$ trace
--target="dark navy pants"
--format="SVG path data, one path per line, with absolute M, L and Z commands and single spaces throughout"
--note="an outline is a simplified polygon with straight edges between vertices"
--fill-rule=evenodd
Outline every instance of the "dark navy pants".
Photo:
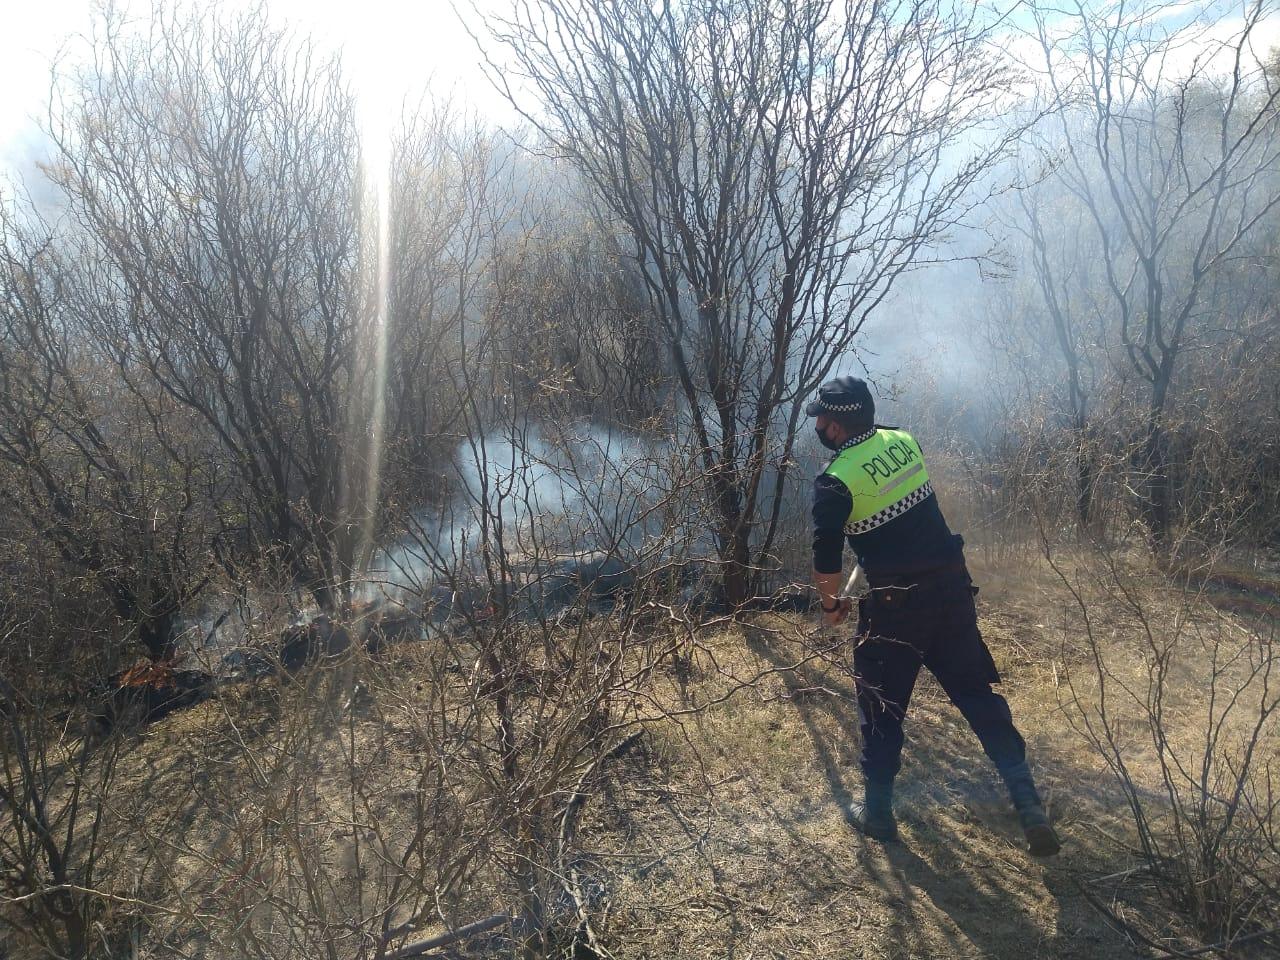
M 1001 678 L 978 629 L 970 578 L 962 567 L 943 575 L 920 576 L 876 589 L 860 602 L 854 659 L 863 742 L 861 765 L 866 781 L 890 783 L 900 769 L 904 719 L 921 665 L 929 669 L 977 735 L 983 748 L 998 769 L 1004 770 L 1025 761 L 1025 742 L 1014 725 L 1007 701 L 991 689 Z

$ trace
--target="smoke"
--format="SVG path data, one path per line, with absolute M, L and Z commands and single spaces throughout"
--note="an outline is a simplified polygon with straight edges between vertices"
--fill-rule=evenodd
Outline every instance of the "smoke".
M 66 209 L 66 198 L 45 172 L 44 166 L 52 161 L 56 154 L 56 148 L 52 140 L 33 122 L 29 122 L 13 132 L 7 140 L 0 140 L 0 200 L 11 202 L 16 198 L 22 198 L 22 208 L 50 220 L 54 219 Z
M 426 595 L 438 584 L 453 581 L 459 574 L 474 573 L 487 562 L 528 563 L 602 552 L 628 562 L 635 562 L 647 544 L 660 537 L 668 517 L 655 509 L 672 486 L 660 446 L 595 424 L 577 424 L 564 428 L 532 427 L 463 440 L 453 454 L 456 494 L 440 507 L 424 506 L 415 511 L 403 535 L 374 555 L 369 581 L 383 590 Z
M 1026 323 L 1030 261 L 1020 234 L 1008 224 L 1016 221 L 1020 210 L 1008 186 L 1021 176 L 1016 159 L 994 165 L 973 192 L 984 201 L 936 242 L 925 258 L 898 278 L 890 295 L 872 311 L 857 339 L 853 356 L 844 359 L 831 374 L 848 373 L 868 379 L 875 397 L 877 422 L 916 431 L 925 443 L 956 442 L 980 447 L 992 441 L 992 429 L 1002 416 L 1008 384 L 1008 356 L 1003 331 Z
M 671 551 L 674 532 L 692 529 L 686 517 L 662 508 L 679 485 L 671 443 L 646 440 L 591 423 L 494 432 L 458 443 L 451 460 L 455 494 L 440 506 L 423 505 L 414 512 L 401 535 L 375 552 L 366 577 L 354 592 L 365 603 L 383 600 L 415 608 L 422 604 L 446 616 L 481 600 L 486 575 L 495 568 L 512 580 L 508 586 L 545 610 L 572 601 L 575 590 L 621 582 L 654 551 Z M 228 599 L 182 624 L 182 647 L 202 658 L 207 647 L 221 653 L 244 646 L 254 623 L 282 613 L 257 609 L 251 598 Z M 293 624 L 307 623 L 317 611 L 310 605 L 290 619 Z M 241 669 L 247 662 L 242 654 L 217 669 Z

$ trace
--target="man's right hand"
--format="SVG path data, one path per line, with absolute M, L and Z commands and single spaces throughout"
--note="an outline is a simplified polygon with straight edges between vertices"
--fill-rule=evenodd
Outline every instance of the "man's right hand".
M 848 597 L 838 597 L 835 609 L 828 612 L 823 610 L 822 621 L 824 627 L 836 627 L 842 624 L 848 617 L 853 607 L 853 599 Z

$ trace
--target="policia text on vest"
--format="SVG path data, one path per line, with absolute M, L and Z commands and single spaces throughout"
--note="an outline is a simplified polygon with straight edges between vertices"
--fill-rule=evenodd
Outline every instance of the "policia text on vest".
M 923 469 L 923 464 L 920 460 L 917 452 L 907 440 L 900 440 L 886 445 L 883 454 L 872 457 L 870 461 L 861 464 L 862 468 L 873 481 L 877 479 L 889 479 L 912 463 L 917 465 L 903 477 L 899 477 L 894 480 L 895 485 L 911 475 Z

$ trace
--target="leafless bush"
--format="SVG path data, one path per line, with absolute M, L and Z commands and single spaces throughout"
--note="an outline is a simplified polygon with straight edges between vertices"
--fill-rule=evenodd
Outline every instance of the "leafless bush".
M 592 775 L 644 714 L 648 677 L 678 649 L 669 632 L 653 628 L 670 617 L 661 604 L 678 588 L 689 559 L 688 483 L 681 460 L 637 436 L 554 415 L 556 399 L 531 397 L 516 387 L 528 370 L 529 352 L 504 334 L 506 303 L 525 294 L 524 278 L 495 261 L 489 327 L 461 324 L 457 335 L 478 345 L 471 364 L 452 370 L 466 432 L 455 453 L 458 498 L 441 511 L 424 511 L 398 547 L 385 555 L 387 573 L 438 623 L 429 687 L 441 708 L 422 714 L 425 741 L 458 755 L 438 782 L 446 807 L 473 811 L 461 829 L 476 870 L 486 874 L 526 950 L 542 956 L 566 927 L 591 943 L 588 906 L 577 886 L 576 819 Z
M 119 856 L 104 832 L 122 744 L 116 735 L 99 741 L 89 736 L 86 721 L 88 699 L 64 670 L 44 672 L 23 658 L 23 639 L 39 650 L 48 644 L 27 635 L 33 624 L 14 619 L 7 605 L 0 609 L 0 925 L 18 934 L 15 940 L 32 942 L 49 955 L 83 960 L 95 953 L 100 945 L 116 945 L 120 926 L 147 906 L 122 893 L 114 865 Z
M 1200 935 L 1230 954 L 1233 944 L 1274 935 L 1280 926 L 1277 903 L 1280 851 L 1276 829 L 1280 806 L 1273 755 L 1280 698 L 1274 617 L 1240 617 L 1221 611 L 1212 604 L 1216 566 L 1224 561 L 1224 547 L 1206 548 L 1201 539 L 1179 544 L 1180 565 L 1156 569 L 1123 543 L 1075 554 L 1059 551 L 1047 534 L 1043 541 L 1047 559 L 1075 600 L 1077 616 L 1067 639 L 1069 695 L 1080 731 L 1106 762 L 1127 805 L 1140 861 L 1168 906 L 1191 921 Z M 1145 928 L 1136 934 L 1150 939 L 1156 934 Z
M 116 634 L 130 634 L 154 659 L 168 654 L 175 620 L 207 582 L 210 539 L 216 529 L 203 490 L 217 484 L 217 471 L 198 455 L 200 444 L 182 410 L 154 384 L 139 385 L 120 378 L 109 349 L 94 341 L 90 320 L 102 304 L 93 298 L 93 267 L 78 258 L 83 251 L 60 241 L 42 220 L 9 209 L 0 213 L 0 460 L 7 469 L 3 497 L 27 562 L 55 572 L 67 598 L 89 591 L 121 621 Z
M 675 531 L 664 527 L 672 496 L 627 486 L 584 430 L 547 426 L 514 438 L 491 423 L 491 432 L 462 443 L 457 456 L 482 458 L 457 525 L 472 526 L 467 536 L 442 536 L 439 524 L 424 523 L 370 590 L 422 608 L 426 642 L 384 647 L 375 661 L 355 650 L 290 679 L 278 674 L 249 687 L 227 687 L 182 739 L 187 765 L 155 785 L 157 795 L 128 816 L 130 834 L 153 866 L 147 881 L 177 903 L 173 917 L 154 917 L 150 940 L 182 952 L 201 942 L 256 958 L 412 956 L 418 943 L 446 943 L 456 930 L 497 936 L 533 955 L 551 955 L 565 943 L 592 944 L 591 865 L 582 861 L 578 823 L 584 804 L 617 747 L 662 710 L 651 701 L 651 676 L 670 662 L 684 633 L 662 629 L 681 546 Z M 450 593 L 448 615 L 433 620 L 429 603 L 441 585 Z M 416 590 L 405 575 L 410 556 L 420 565 Z M 651 480 L 650 468 L 632 458 L 635 479 Z M 629 553 L 635 543 L 649 544 L 651 555 Z M 625 567 L 603 562 L 627 556 Z

